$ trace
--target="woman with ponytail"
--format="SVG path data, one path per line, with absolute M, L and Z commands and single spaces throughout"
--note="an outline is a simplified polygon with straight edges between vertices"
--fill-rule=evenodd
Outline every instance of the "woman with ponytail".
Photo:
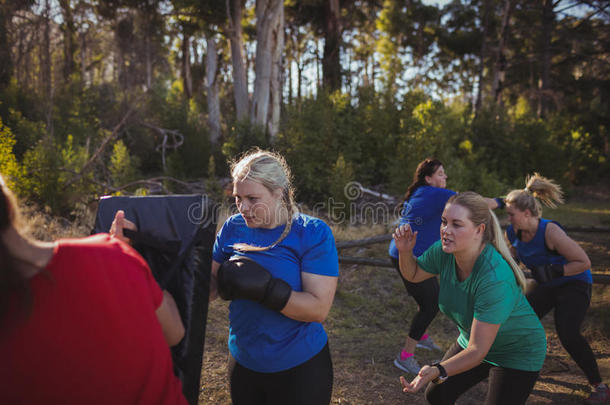
M 546 339 L 542 325 L 524 296 L 525 278 L 510 254 L 497 219 L 484 198 L 472 191 L 453 195 L 447 203 L 442 214 L 439 240 L 417 258 L 412 253 L 418 237 L 408 224 L 400 226 L 393 235 L 399 254 L 399 265 L 403 277 L 414 284 L 440 275 L 439 309 L 458 325 L 460 336 L 440 362 L 424 366 L 410 383 L 401 377 L 404 392 L 416 392 L 427 385 L 426 398 L 430 404 L 454 404 L 458 397 L 473 386 L 489 377 L 486 405 L 509 404 L 513 405 L 524 404 L 534 386 L 546 354 Z
M 441 161 L 431 158 L 427 158 L 418 164 L 412 182 L 406 191 L 401 212 L 400 225 L 409 224 L 412 230 L 419 233 L 413 253 L 417 258 L 422 254 L 435 242 L 439 240 L 439 234 L 438 230 L 441 222 L 441 215 L 448 199 L 457 192 L 446 188 L 447 176 Z M 400 276 L 409 295 L 413 297 L 419 307 L 412 320 L 409 331 L 402 349 L 394 360 L 394 365 L 404 371 L 416 374 L 420 371 L 420 366 L 414 355 L 416 346 L 427 350 L 441 350 L 426 332 L 426 330 L 438 312 L 438 302 L 439 284 L 436 276 L 419 283 L 412 283 Z M 400 271 L 398 262 L 399 254 L 393 239 L 389 246 L 388 253 L 399 275 Z M 489 208 L 502 208 L 503 200 L 487 198 L 485 200 Z
M 0 175 L 0 403 L 5 404 L 152 404 L 186 404 L 179 379 L 175 376 L 169 346 L 179 343 L 184 334 L 184 327 L 172 296 L 157 285 L 145 261 L 129 246 L 105 233 L 79 239 L 63 239 L 53 242 L 42 242 L 28 238 L 19 224 L 18 204 Z
M 598 366 L 590 346 L 579 331 L 590 303 L 592 288 L 591 264 L 587 255 L 579 245 L 567 235 L 558 223 L 542 218 L 542 204 L 553 207 L 563 202 L 561 188 L 554 182 L 536 173 L 526 179 L 526 188 L 512 191 L 506 197 L 506 208 L 510 223 L 506 233 L 516 255 L 531 271 L 537 284 L 528 289 L 527 299 L 540 319 L 554 308 L 556 330 L 561 343 L 585 374 L 592 387 L 592 393 L 586 401 L 589 404 L 606 404 L 610 399 L 609 387 L 602 382 Z
M 332 305 L 338 278 L 338 257 L 332 232 L 322 220 L 299 213 L 295 203 L 290 171 L 283 157 L 275 153 L 256 149 L 246 154 L 232 164 L 233 193 L 239 213 L 229 218 L 218 233 L 213 250 L 212 272 L 213 276 L 212 289 L 216 288 L 221 298 L 232 301 L 229 307 L 230 330 L 228 343 L 231 356 L 229 368 L 230 387 L 233 404 L 284 404 L 327 405 L 331 400 L 333 373 L 326 333 L 321 323 L 326 317 Z

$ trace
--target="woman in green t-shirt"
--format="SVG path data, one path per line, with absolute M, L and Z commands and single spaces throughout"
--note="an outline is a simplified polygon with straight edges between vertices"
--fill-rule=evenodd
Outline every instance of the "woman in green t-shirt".
M 453 404 L 460 395 L 487 377 L 489 381 L 486 404 L 524 404 L 534 385 L 546 355 L 546 340 L 543 327 L 523 294 L 525 283 L 524 275 L 512 258 L 497 219 L 483 197 L 473 192 L 464 192 L 450 198 L 443 211 L 440 230 L 441 238 L 417 259 L 411 254 L 417 237 L 408 224 L 398 227 L 393 235 L 399 254 L 399 265 L 403 277 L 414 284 L 438 275 L 440 280 L 439 307 L 458 327 L 460 334 L 456 342 L 445 354 L 441 362 L 422 367 L 418 375 L 410 383 L 401 377 L 404 392 L 416 392 L 427 384 L 426 398 L 430 404 Z

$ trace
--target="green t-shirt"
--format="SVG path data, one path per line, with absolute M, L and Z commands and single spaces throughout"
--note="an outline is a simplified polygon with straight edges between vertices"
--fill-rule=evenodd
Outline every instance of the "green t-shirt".
M 458 325 L 460 333 L 457 343 L 463 348 L 467 348 L 473 319 L 492 324 L 501 324 L 494 342 L 484 360 L 491 364 L 502 367 L 528 371 L 540 371 L 546 355 L 546 339 L 545 332 L 539 320 L 518 285 L 511 268 L 501 255 L 493 246 L 487 244 L 476 261 L 472 271 L 466 280 L 460 282 L 457 278 L 454 256 L 443 251 L 439 240 L 416 260 L 419 267 L 429 273 L 440 275 L 439 309 Z

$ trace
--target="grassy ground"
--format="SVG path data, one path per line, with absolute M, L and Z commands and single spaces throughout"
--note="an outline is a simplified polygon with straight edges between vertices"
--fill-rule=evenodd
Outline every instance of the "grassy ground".
M 340 280 L 333 307 L 324 325 L 329 335 L 335 375 L 332 404 L 426 404 L 422 394 L 402 393 L 398 379 L 401 373 L 392 363 L 404 340 L 411 319 L 416 310 L 415 302 L 408 296 L 394 269 L 355 265 L 341 266 Z M 543 319 L 549 342 L 549 352 L 541 375 L 527 404 L 580 404 L 590 391 L 584 375 L 561 346 L 554 329 L 552 313 Z M 200 404 L 230 404 L 226 374 L 227 354 L 226 340 L 228 332 L 228 303 L 218 300 L 210 305 L 200 400 Z M 583 333 L 592 346 L 605 381 L 610 380 L 610 286 L 595 285 L 591 307 L 583 326 Z M 573 204 L 568 204 L 556 210 L 545 210 L 545 216 L 559 220 L 566 225 L 597 225 L 607 226 L 610 222 L 610 209 L 607 203 L 592 201 Z M 581 244 L 591 257 L 594 272 L 610 274 L 610 235 L 606 233 L 579 233 L 571 235 Z M 457 328 L 446 318 L 439 314 L 430 326 L 429 332 L 444 350 L 457 338 Z M 387 233 L 390 229 L 378 226 L 370 227 L 336 229 L 335 234 L 337 240 L 356 239 Z M 355 248 L 340 252 L 344 255 L 387 258 L 387 245 L 379 244 L 363 248 Z M 458 403 L 462 405 L 483 403 L 487 385 L 483 382 L 465 394 Z M 416 355 L 423 363 L 442 358 L 442 352 L 417 351 Z

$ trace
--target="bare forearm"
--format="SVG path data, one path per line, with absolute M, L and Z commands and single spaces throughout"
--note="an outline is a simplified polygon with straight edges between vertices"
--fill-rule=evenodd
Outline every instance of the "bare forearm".
M 400 271 L 402 275 L 407 281 L 411 282 L 415 282 L 415 277 L 418 269 L 416 260 L 412 253 L 410 252 L 407 253 L 399 252 L 399 263 Z
M 304 322 L 321 322 L 325 320 L 332 304 L 332 297 L 330 299 L 325 299 L 317 297 L 311 293 L 307 292 L 297 292 L 293 290 L 286 305 L 281 312 L 284 315 L 292 319 Z
M 487 353 L 475 348 L 471 348 L 469 347 L 460 352 L 448 359 L 441 362 L 441 364 L 445 369 L 448 375 L 451 376 L 467 371 L 479 365 L 483 360 Z
M 585 260 L 577 260 L 569 262 L 564 265 L 564 275 L 568 276 L 573 275 L 579 274 L 589 269 L 591 265 L 590 261 L 587 259 Z

